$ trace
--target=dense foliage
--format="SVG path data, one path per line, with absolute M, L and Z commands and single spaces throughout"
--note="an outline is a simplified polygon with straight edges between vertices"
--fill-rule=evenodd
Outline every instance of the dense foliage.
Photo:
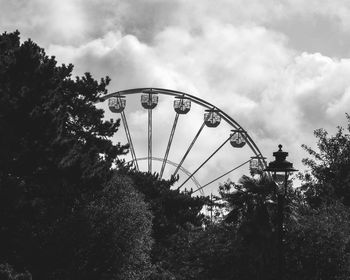
M 73 279 L 128 279 L 132 280 L 143 279 L 147 279 L 152 271 L 150 256 L 152 241 L 151 235 L 152 227 L 152 214 L 148 209 L 148 205 L 144 202 L 143 197 L 133 186 L 131 179 L 124 176 L 117 175 L 112 178 L 99 196 L 88 205 L 85 212 L 88 221 L 89 229 L 85 231 L 88 235 L 82 238 L 83 245 L 79 251 L 79 258 L 80 266 L 85 275 L 79 271 L 75 277 L 69 275 Z
M 339 279 L 349 279 L 350 273 L 350 253 L 349 249 L 350 235 L 350 221 L 349 217 L 350 211 L 340 203 L 330 205 L 324 205 L 316 210 L 309 207 L 301 206 L 298 207 L 298 219 L 287 224 L 286 252 L 288 279 L 298 280 Z
M 318 152 L 304 146 L 313 158 L 303 161 L 311 169 L 301 176 L 303 183 L 301 187 L 296 189 L 292 187 L 292 180 L 288 185 L 284 211 L 283 245 L 284 273 L 285 279 L 340 280 L 350 279 L 350 211 L 348 202 L 350 169 L 349 165 L 350 147 L 350 136 L 340 127 L 336 136 L 330 136 L 323 130 L 316 130 L 315 134 L 318 139 Z M 244 176 L 238 184 L 232 183 L 224 185 L 220 188 L 221 201 L 226 213 L 223 220 L 215 223 L 204 229 L 199 227 L 178 233 L 171 246 L 172 254 L 168 255 L 167 261 L 171 264 L 172 277 L 163 279 L 268 279 L 279 279 L 278 270 L 279 261 L 278 248 L 278 225 L 277 212 L 279 187 L 265 176 L 252 178 Z
M 32 278 L 29 272 L 21 273 L 17 273 L 10 265 L 6 264 L 1 264 L 0 267 L 0 279 L 3 280 L 32 280 Z
M 160 271 L 158 275 L 151 276 L 155 279 L 164 273 L 171 275 L 174 271 L 178 272 L 178 268 L 173 266 L 173 262 L 171 259 L 173 255 L 173 246 L 177 246 L 178 238 L 181 234 L 192 228 L 201 227 L 204 221 L 204 216 L 201 212 L 203 205 L 207 202 L 207 198 L 197 197 L 191 197 L 191 194 L 186 192 L 180 192 L 171 188 L 175 180 L 168 181 L 159 179 L 157 174 L 143 173 L 121 167 L 119 167 L 119 174 L 126 174 L 132 178 L 135 188 L 144 195 L 144 198 L 153 214 L 153 235 L 154 243 L 152 251 L 152 261 L 158 271 Z
M 323 129 L 317 129 L 314 133 L 317 139 L 317 146 L 318 150 L 314 150 L 310 147 L 303 145 L 304 149 L 309 153 L 312 158 L 303 159 L 304 164 L 311 170 L 301 178 L 304 180 L 303 190 L 309 203 L 310 203 L 316 206 L 325 203 L 330 203 L 333 201 L 341 201 L 345 206 L 350 206 L 350 133 L 350 115 L 346 115 L 348 121 L 347 134 L 342 127 L 338 127 L 337 133 L 333 136 L 329 136 L 327 132 Z
M 125 152 L 126 147 L 112 144 L 108 138 L 118 130 L 118 122 L 103 120 L 103 111 L 96 109 L 95 104 L 105 92 L 110 79 L 106 78 L 97 83 L 90 74 L 75 79 L 71 79 L 72 65 L 57 66 L 54 57 L 48 57 L 43 50 L 30 40 L 20 43 L 19 32 L 0 35 L 0 227 L 0 263 L 12 265 L 16 271 L 29 271 L 35 279 L 101 279 L 103 273 L 115 273 L 116 265 L 120 270 L 120 274 L 127 274 L 143 261 L 147 266 L 148 259 L 143 256 L 149 247 L 150 230 L 147 229 L 150 219 L 150 215 L 143 201 L 135 192 L 128 182 L 119 187 L 128 189 L 133 201 L 127 197 L 125 191 L 113 190 L 109 183 L 113 174 L 111 167 L 117 155 Z M 126 240 L 125 236 L 119 243 L 115 241 L 121 231 L 127 232 L 130 238 L 129 247 L 125 248 L 130 254 L 120 253 L 118 246 Z M 102 207 L 101 202 L 114 199 L 113 203 Z M 119 260 L 110 259 L 109 251 L 118 256 Z M 133 219 L 134 224 L 127 223 L 125 219 Z M 103 218 L 108 224 L 100 225 Z M 123 215 L 124 219 L 114 219 Z M 129 264 L 134 257 L 135 263 Z M 135 227 L 143 223 L 143 227 Z M 130 242 L 135 246 L 131 249 Z
M 178 263 L 178 267 L 182 266 L 182 273 L 178 279 L 275 279 L 276 273 L 276 245 L 277 241 L 275 231 L 275 204 L 276 196 L 274 192 L 275 184 L 264 177 L 258 179 L 243 177 L 239 184 L 230 183 L 225 185 L 220 189 L 223 205 L 228 213 L 223 221 L 210 225 L 204 230 L 196 228 L 189 234 L 182 233 L 180 241 L 175 248 L 178 253 L 174 253 L 173 263 Z

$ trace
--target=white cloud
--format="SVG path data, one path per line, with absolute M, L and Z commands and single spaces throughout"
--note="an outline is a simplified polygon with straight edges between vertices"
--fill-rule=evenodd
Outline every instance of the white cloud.
M 88 70 L 97 78 L 108 75 L 112 78 L 111 91 L 141 87 L 160 87 L 184 91 L 202 98 L 221 108 L 246 128 L 263 152 L 270 159 L 280 141 L 290 153 L 290 158 L 298 168 L 302 168 L 300 161 L 305 155 L 300 148 L 301 143 L 313 144 L 315 140 L 312 134 L 313 129 L 321 127 L 331 130 L 345 120 L 344 114 L 350 107 L 350 60 L 345 58 L 335 58 L 319 53 L 301 52 L 291 47 L 289 34 L 274 26 L 283 21 L 295 20 L 299 17 L 311 22 L 316 15 L 330 18 L 331 24 L 350 32 L 350 4 L 346 1 L 272 1 L 225 1 L 215 2 L 207 0 L 199 1 L 162 1 L 158 0 L 146 1 L 45 1 L 41 0 L 8 2 L 0 0 L 3 9 L 0 13 L 1 26 L 9 30 L 18 28 L 45 47 L 50 55 L 55 55 L 60 62 L 72 62 L 75 66 L 75 74 L 80 75 Z M 164 98 L 154 112 L 155 120 L 155 135 L 161 136 L 154 151 L 163 154 L 169 132 L 174 113 Z M 189 143 L 202 122 L 202 110 L 194 108 L 188 116 L 190 120 L 179 125 L 175 139 L 179 145 L 171 154 L 175 158 Z M 208 154 L 218 146 L 227 133 L 227 129 L 223 127 L 214 137 L 212 129 L 205 132 L 203 141 L 196 145 L 197 152 L 185 163 L 190 171 Z M 129 112 L 130 124 L 134 128 L 135 142 L 141 147 L 146 138 L 145 112 Z M 212 171 L 231 165 L 231 160 L 236 156 L 238 161 L 244 158 L 244 154 L 237 153 L 208 163 Z M 130 105 L 139 106 L 139 100 L 133 100 Z

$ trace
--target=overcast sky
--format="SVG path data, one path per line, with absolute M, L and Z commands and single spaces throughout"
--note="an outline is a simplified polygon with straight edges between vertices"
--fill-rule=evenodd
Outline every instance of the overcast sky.
M 350 0 L 280 0 L 233 0 L 229 1 L 195 0 L 58 0 L 0 0 L 0 32 L 20 30 L 22 40 L 31 38 L 62 63 L 74 63 L 76 76 L 89 71 L 96 78 L 108 75 L 113 79 L 109 91 L 140 87 L 158 87 L 184 91 L 202 98 L 222 109 L 231 116 L 247 130 L 269 161 L 280 142 L 290 154 L 289 158 L 297 168 L 302 169 L 301 159 L 306 156 L 300 144 L 316 145 L 312 130 L 323 127 L 333 133 L 337 125 L 345 125 L 345 113 L 350 111 Z M 143 129 L 136 127 L 146 115 L 141 111 L 136 111 L 129 119 L 135 130 Z M 184 124 L 178 135 L 196 133 L 196 124 Z M 173 118 L 165 106 L 160 103 L 159 116 Z M 190 139 L 186 141 L 181 137 L 176 140 L 185 147 Z M 210 141 L 219 146 L 221 142 L 211 135 Z M 157 140 L 165 143 L 168 132 L 163 128 L 164 140 Z M 203 117 L 193 115 L 192 120 L 199 120 Z M 190 171 L 194 169 L 190 163 L 186 166 Z M 201 160 L 194 156 L 193 162 Z M 216 166 L 221 165 L 214 160 Z

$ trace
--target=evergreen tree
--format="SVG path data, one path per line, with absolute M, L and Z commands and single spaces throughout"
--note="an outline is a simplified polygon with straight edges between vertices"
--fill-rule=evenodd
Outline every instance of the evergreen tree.
M 153 220 L 152 235 L 154 240 L 154 244 L 152 250 L 152 263 L 157 267 L 158 273 L 153 274 L 152 279 L 172 279 L 173 272 L 178 277 L 177 264 L 173 261 L 174 253 L 174 249 L 186 233 L 190 234 L 192 230 L 202 226 L 204 221 L 205 217 L 201 211 L 208 199 L 204 197 L 192 197 L 190 192 L 182 192 L 171 188 L 176 180 L 160 180 L 157 174 L 144 173 L 140 172 L 120 166 L 119 171 L 120 174 L 128 174 L 131 178 L 136 189 L 144 195 L 144 199 L 148 204 L 153 216 Z
M 19 32 L 0 34 L 0 263 L 8 263 L 21 270 L 29 269 L 35 279 L 51 279 L 47 276 L 58 267 L 63 268 L 70 263 L 74 248 L 74 238 L 83 234 L 78 225 L 84 226 L 85 221 L 76 222 L 82 210 L 100 192 L 112 176 L 111 166 L 117 155 L 125 152 L 127 147 L 113 144 L 108 138 L 118 130 L 119 122 L 103 121 L 103 111 L 97 109 L 94 105 L 105 94 L 109 81 L 108 77 L 98 82 L 88 73 L 80 78 L 71 79 L 72 65 L 58 65 L 54 57 L 48 57 L 42 49 L 30 40 L 20 43 Z M 75 235 L 70 237 L 69 232 Z
M 78 274 L 70 279 L 95 279 L 138 280 L 148 279 L 152 269 L 150 257 L 152 242 L 151 234 L 152 230 L 152 215 L 143 199 L 143 195 L 138 192 L 134 187 L 130 178 L 116 175 L 112 179 L 103 190 L 101 194 L 88 205 L 84 214 L 87 218 L 89 227 L 87 231 L 88 235 L 80 241 L 81 245 L 77 251 L 76 263 L 72 267 Z M 80 270 L 75 269 L 79 266 Z

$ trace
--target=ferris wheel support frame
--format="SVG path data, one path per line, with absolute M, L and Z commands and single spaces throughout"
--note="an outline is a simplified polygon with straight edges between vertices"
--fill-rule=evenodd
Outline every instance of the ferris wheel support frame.
M 120 112 L 124 128 L 129 145 L 131 153 L 135 166 L 135 167 L 139 172 L 139 168 L 136 155 L 131 136 L 127 121 L 124 111 Z
M 152 109 L 148 109 L 148 172 L 152 173 Z
M 184 155 L 179 164 L 179 165 L 174 172 L 173 175 L 174 176 L 176 175 L 180 167 L 181 167 L 187 156 L 191 150 L 193 146 L 198 138 L 202 131 L 205 126 L 205 122 L 203 122 L 197 133 L 193 139 L 187 150 Z
M 216 113 L 236 130 L 242 131 L 242 136 L 254 154 L 259 163 L 265 169 L 267 168 L 267 164 L 264 157 L 255 143 L 243 127 L 231 117 L 223 111 L 210 103 L 202 99 L 184 92 L 160 88 L 152 88 L 148 87 L 146 88 L 137 88 L 124 90 L 111 93 L 106 95 L 100 98 L 104 101 L 112 97 L 117 97 L 121 95 L 129 95 L 136 94 L 144 92 L 160 93 L 161 94 L 178 97 L 180 96 L 184 98 L 188 99 L 197 104 L 209 110 L 215 110 Z M 152 161 L 152 122 L 151 124 L 152 118 L 149 113 L 148 118 L 148 162 Z M 177 168 L 174 174 L 175 176 L 178 171 L 198 137 L 204 127 L 205 123 L 204 121 L 197 134 L 193 140 Z M 219 150 L 218 149 L 201 165 L 198 169 L 199 169 Z M 170 136 L 167 149 L 170 149 L 172 134 L 171 132 Z M 150 162 L 148 165 L 148 170 L 151 171 L 152 167 Z M 137 163 L 137 159 L 133 155 L 133 161 Z M 197 170 L 193 174 L 189 175 L 192 177 Z M 135 150 L 131 153 L 135 154 Z M 217 178 L 221 178 L 223 175 Z M 181 187 L 185 184 L 183 184 L 179 187 Z M 224 144 L 228 141 L 227 139 Z M 219 147 L 220 149 L 223 145 Z M 186 182 L 189 180 L 188 178 Z
M 179 189 L 186 183 L 187 183 L 189 179 L 193 176 L 208 162 L 222 147 L 230 140 L 231 136 L 230 136 L 207 158 L 194 172 L 192 172 L 191 176 L 186 179 L 178 188 Z
M 176 113 L 172 128 L 169 138 L 165 154 L 161 169 L 160 174 L 160 178 L 162 178 L 165 167 L 168 157 L 170 150 L 170 149 L 174 135 L 178 120 L 180 114 Z

